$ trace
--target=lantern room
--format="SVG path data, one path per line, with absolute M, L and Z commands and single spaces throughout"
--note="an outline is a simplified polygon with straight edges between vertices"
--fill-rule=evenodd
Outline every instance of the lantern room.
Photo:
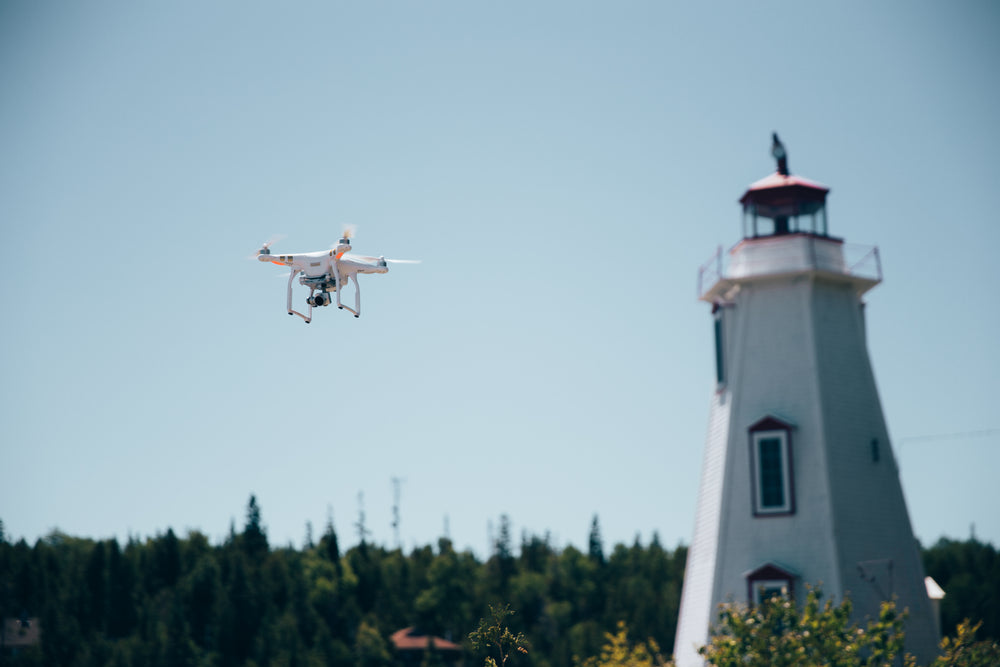
M 773 137 L 772 153 L 777 161 L 778 168 L 776 172 L 752 184 L 739 201 L 743 206 L 743 238 L 756 238 L 764 236 L 777 236 L 796 233 L 806 233 L 824 237 L 828 236 L 826 201 L 829 188 L 804 178 L 791 175 L 788 170 L 787 153 L 775 133 Z

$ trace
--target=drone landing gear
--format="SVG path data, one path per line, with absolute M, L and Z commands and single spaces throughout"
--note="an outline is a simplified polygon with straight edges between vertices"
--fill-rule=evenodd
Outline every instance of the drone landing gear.
M 356 319 L 360 317 L 360 289 L 356 274 L 350 274 L 350 279 L 354 281 L 355 291 L 355 304 L 354 308 L 344 305 L 341 301 L 340 289 L 342 284 L 339 273 L 334 264 L 335 280 L 331 283 L 327 281 L 312 282 L 312 279 L 299 281 L 310 286 L 310 294 L 306 301 L 308 308 L 307 315 L 295 310 L 292 306 L 292 287 L 294 279 L 301 271 L 293 269 L 290 274 L 287 289 L 287 299 L 286 310 L 289 315 L 296 315 L 302 318 L 306 324 L 311 323 L 313 307 L 331 306 L 331 296 L 324 290 L 333 285 L 338 309 L 350 311 Z
M 292 308 L 292 285 L 294 278 L 298 275 L 299 271 L 293 269 L 290 274 L 287 289 L 287 303 L 286 308 L 289 315 L 297 315 L 302 318 L 307 325 L 311 322 L 313 305 L 311 304 L 312 298 L 309 299 L 309 306 L 308 315 L 305 315 L 297 311 Z
M 352 272 L 351 278 L 354 282 L 354 309 L 341 303 L 340 302 L 340 281 L 337 282 L 337 308 L 353 313 L 355 318 L 361 317 L 361 287 L 358 283 L 358 275 Z
M 353 282 L 355 287 L 355 306 L 353 309 L 341 303 L 340 293 L 340 289 L 343 284 L 341 280 L 339 271 L 335 262 L 333 267 L 336 279 L 336 301 L 338 309 L 347 310 L 353 314 L 355 318 L 360 318 L 360 289 L 356 273 L 350 274 L 350 278 Z

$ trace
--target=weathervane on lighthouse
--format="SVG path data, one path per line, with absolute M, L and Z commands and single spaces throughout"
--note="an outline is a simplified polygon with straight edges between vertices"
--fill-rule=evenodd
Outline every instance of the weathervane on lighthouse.
M 877 248 L 857 248 L 829 235 L 826 204 L 829 187 L 789 173 L 787 149 L 774 133 L 771 152 L 777 162 L 777 171 L 750 185 L 739 201 L 743 208 L 743 238 L 725 255 L 720 251 L 699 273 L 699 298 L 712 306 L 716 369 L 693 537 L 688 554 L 674 653 L 679 667 L 703 664 L 696 649 L 707 642 L 718 604 L 731 600 L 752 605 L 774 594 L 800 598 L 806 585 L 821 585 L 824 595 L 836 599 L 851 597 L 856 621 L 877 616 L 881 602 L 894 597 L 908 611 L 906 649 L 923 662 L 935 656 L 939 634 L 927 595 L 918 545 L 914 539 L 867 350 L 863 296 L 882 281 Z
M 789 174 L 787 163 L 787 153 L 776 132 L 772 134 L 772 147 L 771 151 L 777 162 L 777 173 L 786 176 L 790 175 Z

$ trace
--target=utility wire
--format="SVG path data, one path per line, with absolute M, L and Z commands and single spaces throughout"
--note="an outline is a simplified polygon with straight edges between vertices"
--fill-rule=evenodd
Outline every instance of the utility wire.
M 902 449 L 904 444 L 912 442 L 930 442 L 944 440 L 968 439 L 988 436 L 1000 433 L 1000 428 L 990 428 L 982 430 L 958 432 L 945 434 L 933 434 L 903 437 L 898 440 L 895 449 L 897 467 L 902 468 Z
M 905 442 L 928 441 L 951 439 L 963 439 L 977 437 L 982 437 L 995 434 L 1000 433 L 1000 428 L 992 428 L 983 430 L 973 431 L 959 432 L 947 434 L 939 434 L 912 436 L 903 437 L 898 440 L 900 446 Z

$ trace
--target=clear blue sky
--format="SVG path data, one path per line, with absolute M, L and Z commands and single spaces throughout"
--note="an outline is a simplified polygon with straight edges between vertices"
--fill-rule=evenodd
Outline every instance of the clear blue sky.
M 392 547 L 393 476 L 402 480 L 400 537 L 405 547 L 434 543 L 447 530 L 457 546 L 486 554 L 489 525 L 507 513 L 515 535 L 550 533 L 555 544 L 585 546 L 591 518 L 598 515 L 606 545 L 658 536 L 666 547 L 690 541 L 713 374 L 709 307 L 695 299 L 697 268 L 720 246 L 729 247 L 741 237 L 739 198 L 749 183 L 773 171 L 769 134 L 777 129 L 789 150 L 791 171 L 830 186 L 830 233 L 881 249 L 885 282 L 868 295 L 869 344 L 915 532 L 925 545 L 945 536 L 1000 541 L 1000 447 L 997 259 L 1000 252 L 1000 9 L 995 2 L 682 3 L 678 2 L 211 2 L 207 3 L 37 2 L 0 2 L 0 207 L 5 265 L 0 291 L 0 516 L 10 537 L 34 540 L 54 529 L 93 539 L 200 530 L 216 541 L 243 524 L 247 498 L 256 493 L 272 544 L 301 544 L 309 521 L 319 535 L 330 509 L 343 545 L 355 544 L 360 493 L 372 539 Z M 292 252 L 328 248 L 346 223 L 357 225 L 356 252 L 424 260 L 362 279 L 362 318 L 325 308 L 310 326 L 286 315 L 280 269 L 245 259 L 273 233 L 287 235 L 274 249 Z

